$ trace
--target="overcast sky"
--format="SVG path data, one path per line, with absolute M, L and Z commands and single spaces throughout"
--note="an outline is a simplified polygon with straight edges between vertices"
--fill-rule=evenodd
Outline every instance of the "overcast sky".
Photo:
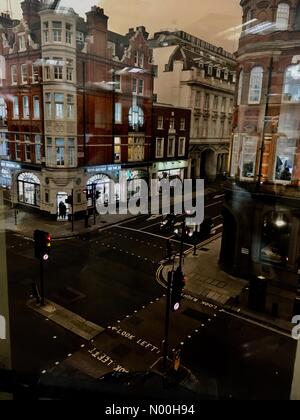
M 239 0 L 188 0 L 184 1 L 176 0 L 100 0 L 62 0 L 60 5 L 73 7 L 76 12 L 83 16 L 93 5 L 97 4 L 104 8 L 106 14 L 110 17 L 109 22 L 110 29 L 121 33 L 126 33 L 129 27 L 133 27 L 144 25 L 150 33 L 164 29 L 181 29 L 231 51 L 237 49 L 237 42 L 233 40 L 235 32 L 235 39 L 238 35 L 235 29 L 224 33 L 228 29 L 238 26 L 241 22 L 241 9 Z M 14 18 L 20 18 L 20 0 L 11 0 Z M 0 0 L 5 9 L 6 0 Z

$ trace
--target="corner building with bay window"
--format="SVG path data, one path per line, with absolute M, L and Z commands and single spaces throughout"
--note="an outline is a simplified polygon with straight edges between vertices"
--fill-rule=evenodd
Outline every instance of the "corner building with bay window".
M 300 0 L 282 1 L 273 0 L 269 1 L 242 0 L 241 4 L 244 14 L 244 24 L 237 55 L 238 65 L 238 80 L 231 152 L 231 178 L 227 186 L 224 214 L 224 226 L 223 241 L 220 260 L 222 266 L 226 271 L 246 278 L 250 275 L 263 276 L 272 283 L 294 289 L 298 284 L 298 271 L 300 267 L 300 88 Z
M 5 13 L 0 16 L 0 174 L 1 185 L 6 191 L 6 196 L 15 204 L 38 210 L 53 218 L 57 217 L 60 203 L 73 193 L 75 217 L 84 214 L 91 203 L 87 201 L 85 191 L 95 184 L 101 200 L 106 201 L 113 195 L 120 201 L 122 194 L 121 179 L 126 188 L 126 184 L 134 180 L 131 194 L 138 192 L 141 179 L 149 180 L 151 131 L 152 127 L 152 94 L 153 90 L 152 53 L 147 44 L 148 34 L 144 27 L 129 30 L 127 36 L 108 31 L 108 18 L 102 9 L 95 6 L 86 15 L 86 19 L 81 18 L 70 8 L 58 7 L 53 11 L 47 2 L 36 0 L 24 0 L 21 4 L 23 15 L 21 21 L 13 20 Z M 110 181 L 115 181 L 114 191 L 109 191 L 112 187 Z

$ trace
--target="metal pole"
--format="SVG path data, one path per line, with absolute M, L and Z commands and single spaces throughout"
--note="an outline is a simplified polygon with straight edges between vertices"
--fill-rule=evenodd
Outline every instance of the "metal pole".
M 44 307 L 45 305 L 45 298 L 44 281 L 44 262 L 42 257 L 40 260 L 40 282 L 41 300 L 41 306 Z
M 179 266 L 182 271 L 183 260 L 184 246 L 184 242 L 185 226 L 186 228 L 185 220 L 182 225 L 182 234 L 181 241 L 180 258 L 180 266 Z
M 74 189 L 72 189 L 72 201 L 71 205 L 72 207 L 71 206 L 72 210 L 72 232 L 74 232 Z
M 173 279 L 173 275 L 174 271 L 170 271 L 168 274 L 168 284 L 166 302 L 166 306 L 165 327 L 165 335 L 164 339 L 163 358 L 163 368 L 166 369 L 167 367 L 168 356 L 169 338 L 169 332 L 170 314 L 171 294 L 171 290 Z
M 11 369 L 11 354 L 10 335 L 9 312 L 8 290 L 7 273 L 6 243 L 5 236 L 5 225 L 4 221 L 5 216 L 3 200 L 3 191 L 0 187 L 0 268 L 1 266 L 0 273 L 0 366 L 5 369 Z M 0 393 L 0 399 L 4 399 L 8 396 Z
M 96 225 L 96 184 L 93 184 L 93 189 L 92 193 L 93 197 L 93 207 L 94 221 L 94 225 Z

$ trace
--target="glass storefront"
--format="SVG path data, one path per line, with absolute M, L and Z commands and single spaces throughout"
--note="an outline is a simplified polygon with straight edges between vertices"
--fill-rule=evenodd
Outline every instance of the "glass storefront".
M 11 189 L 12 183 L 12 176 L 10 171 L 6 169 L 2 168 L 0 172 L 0 185 L 5 189 Z
M 31 173 L 25 172 L 27 173 L 21 173 L 18 177 L 18 202 L 38 207 L 40 204 L 40 182 L 39 178 L 35 175 Z

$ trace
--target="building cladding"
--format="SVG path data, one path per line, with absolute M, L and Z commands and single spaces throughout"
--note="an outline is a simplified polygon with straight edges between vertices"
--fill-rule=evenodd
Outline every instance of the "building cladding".
M 154 82 L 154 92 L 157 97 L 157 101 L 191 109 L 190 145 L 189 150 L 190 163 L 187 174 L 192 178 L 204 178 L 210 181 L 214 181 L 217 175 L 227 171 L 230 145 L 230 138 L 236 75 L 236 63 L 234 55 L 187 33 L 182 31 L 164 31 L 156 33 L 149 43 L 153 50 L 154 60 L 156 67 L 156 76 Z
M 236 96 L 236 107 L 233 120 L 233 138 L 231 154 L 231 180 L 227 186 L 221 263 L 225 270 L 241 276 L 256 275 L 265 277 L 276 283 L 291 287 L 297 286 L 300 263 L 300 203 L 299 199 L 300 171 L 300 144 L 299 140 L 300 118 L 300 1 L 265 1 L 243 0 L 241 4 L 244 14 L 243 21 L 244 27 L 237 56 L 238 64 L 238 78 Z
M 147 43 L 148 34 L 145 28 L 130 29 L 125 36 L 108 31 L 108 18 L 100 7 L 93 7 L 86 15 L 86 19 L 81 18 L 70 8 L 58 7 L 54 10 L 44 2 L 36 0 L 26 0 L 21 3 L 23 19 L 15 22 L 3 13 L 0 17 L 0 131 L 1 185 L 11 191 L 11 202 L 36 208 L 56 218 L 59 203 L 73 191 L 75 199 L 75 213 L 84 213 L 87 205 L 84 190 L 91 184 L 96 184 L 101 198 L 106 200 L 110 193 L 110 180 L 115 181 L 115 195 L 118 200 L 122 194 L 120 178 L 125 182 L 134 180 L 135 189 L 139 189 L 139 180 L 149 178 L 151 171 L 151 137 L 153 121 L 153 75 L 152 52 Z

